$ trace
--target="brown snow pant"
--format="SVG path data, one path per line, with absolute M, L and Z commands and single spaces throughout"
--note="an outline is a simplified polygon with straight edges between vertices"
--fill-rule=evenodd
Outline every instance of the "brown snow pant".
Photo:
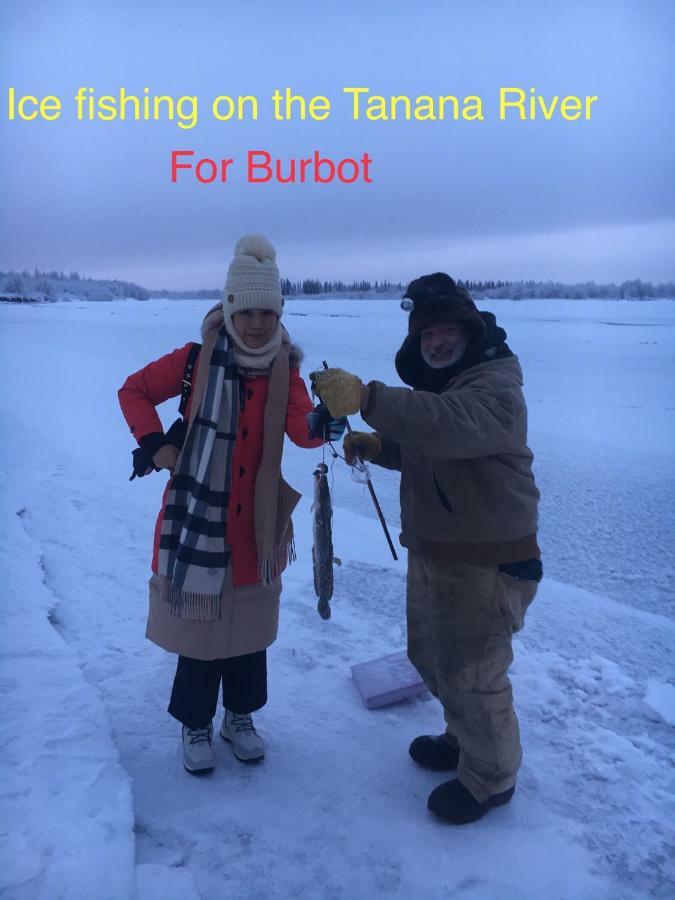
M 443 705 L 449 735 L 461 747 L 457 778 L 479 802 L 514 786 L 522 755 L 518 722 L 513 706 L 512 689 L 507 671 L 513 659 L 512 632 L 522 629 L 525 612 L 536 595 L 537 581 L 517 579 L 499 571 L 497 566 L 442 562 L 409 551 L 407 585 L 408 656 L 432 693 Z

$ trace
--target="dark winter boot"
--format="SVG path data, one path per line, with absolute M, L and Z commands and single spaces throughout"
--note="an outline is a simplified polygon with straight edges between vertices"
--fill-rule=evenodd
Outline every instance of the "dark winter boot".
M 492 808 L 506 804 L 510 801 L 515 791 L 514 787 L 490 797 L 483 803 L 479 803 L 465 787 L 457 779 L 443 783 L 433 790 L 428 799 L 428 809 L 445 822 L 459 825 L 473 822 L 481 818 Z
M 439 736 L 423 735 L 415 738 L 410 745 L 409 754 L 414 761 L 424 768 L 435 771 L 453 771 L 457 769 L 459 758 L 459 748 L 450 743 L 445 733 Z

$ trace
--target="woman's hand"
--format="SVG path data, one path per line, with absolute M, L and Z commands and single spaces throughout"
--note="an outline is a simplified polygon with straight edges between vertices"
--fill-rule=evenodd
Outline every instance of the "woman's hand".
M 149 452 L 141 447 L 139 447 L 132 451 L 132 461 L 133 470 L 129 480 L 131 481 L 136 477 L 143 477 L 156 470 Z
M 154 455 L 152 459 L 154 464 L 157 469 L 168 469 L 172 475 L 179 455 L 179 451 L 175 445 L 171 444 L 164 444 Z

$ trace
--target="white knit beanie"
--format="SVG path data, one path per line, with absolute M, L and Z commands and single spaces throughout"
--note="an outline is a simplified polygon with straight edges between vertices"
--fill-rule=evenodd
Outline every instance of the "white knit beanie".
M 224 289 L 223 308 L 226 321 L 236 312 L 256 308 L 273 310 L 280 318 L 282 314 L 283 304 L 279 273 L 275 260 L 276 252 L 273 246 L 264 236 L 256 234 L 247 234 L 240 238 L 235 245 L 234 257 L 230 264 Z

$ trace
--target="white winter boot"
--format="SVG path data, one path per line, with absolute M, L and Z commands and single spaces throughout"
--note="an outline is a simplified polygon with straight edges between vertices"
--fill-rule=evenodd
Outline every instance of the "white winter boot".
M 241 762 L 255 762 L 263 759 L 265 752 L 264 742 L 257 733 L 250 714 L 235 714 L 226 708 L 220 731 L 221 737 L 232 744 L 235 755 Z
M 214 755 L 212 747 L 213 726 L 211 722 L 208 727 L 196 729 L 190 729 L 183 724 L 182 730 L 183 760 L 185 769 L 192 774 L 199 775 L 211 773 L 214 769 Z

